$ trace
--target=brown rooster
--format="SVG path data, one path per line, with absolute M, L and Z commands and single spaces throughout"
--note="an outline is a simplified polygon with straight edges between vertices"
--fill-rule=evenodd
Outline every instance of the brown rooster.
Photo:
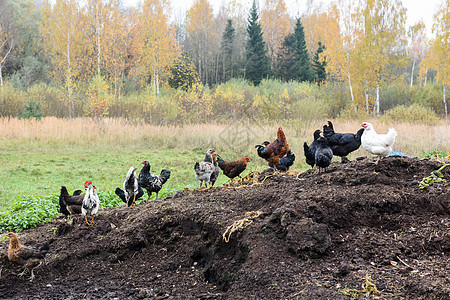
M 235 178 L 237 176 L 241 177 L 240 176 L 241 173 L 245 170 L 250 159 L 249 157 L 242 158 L 238 160 L 234 161 L 224 161 L 218 154 L 217 156 L 217 162 L 219 167 L 223 172 L 225 175 L 231 179 Z
M 289 146 L 287 142 L 286 138 L 281 126 L 280 126 L 277 133 L 277 138 L 274 142 L 270 143 L 266 142 L 262 143 L 265 145 L 256 145 L 258 155 L 263 158 L 268 162 L 270 166 L 276 166 L 282 157 L 286 155 L 289 150 Z
M 35 277 L 33 270 L 41 264 L 45 256 L 49 249 L 48 241 L 39 249 L 28 246 L 25 246 L 20 243 L 15 233 L 10 232 L 6 235 L 10 238 L 10 242 L 7 254 L 9 261 L 13 262 L 23 266 L 25 268 L 23 272 L 18 275 L 23 276 L 28 269 L 31 273 L 30 281 L 32 281 Z

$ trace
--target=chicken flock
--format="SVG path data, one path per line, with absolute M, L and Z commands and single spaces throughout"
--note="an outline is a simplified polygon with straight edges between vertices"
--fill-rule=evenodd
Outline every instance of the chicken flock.
M 370 123 L 366 122 L 361 123 L 362 128 L 355 133 L 336 133 L 332 123 L 328 120 L 328 124 L 323 126 L 323 131 L 315 129 L 311 144 L 304 143 L 304 153 L 306 162 L 312 168 L 316 165 L 319 169 L 319 173 L 327 168 L 331 163 L 333 156 L 340 156 L 342 162 L 348 162 L 347 156 L 361 146 L 366 150 L 378 157 L 376 165 L 381 158 L 390 154 L 397 135 L 396 131 L 392 128 L 385 134 L 378 134 Z M 157 175 L 150 173 L 151 165 L 145 159 L 138 177 L 136 173 L 137 168 L 130 164 L 122 189 L 116 187 L 115 194 L 129 207 L 135 204 L 136 200 L 144 196 L 144 188 L 147 192 L 149 201 L 152 193 L 156 193 L 156 200 L 160 191 L 171 175 L 171 171 L 164 169 Z M 210 188 L 214 186 L 221 169 L 223 174 L 232 180 L 240 175 L 245 171 L 250 160 L 249 156 L 233 161 L 226 161 L 212 149 L 208 149 L 203 160 L 194 164 L 195 179 L 200 182 L 200 187 Z M 85 192 L 76 189 L 71 196 L 66 187 L 61 185 L 59 200 L 60 212 L 66 216 L 80 214 L 84 216 L 87 225 L 94 226 L 94 216 L 98 211 L 100 204 L 95 185 L 90 181 L 86 181 L 84 185 Z M 295 155 L 290 148 L 281 125 L 277 132 L 277 138 L 272 142 L 265 141 L 255 146 L 258 156 L 266 160 L 270 168 L 286 173 L 295 161 Z M 25 271 L 18 275 L 22 276 L 27 271 L 31 272 L 30 282 L 35 278 L 33 270 L 40 265 L 49 249 L 49 244 L 45 243 L 40 249 L 21 245 L 15 233 L 9 232 L 10 243 L 8 251 L 8 260 L 23 266 Z

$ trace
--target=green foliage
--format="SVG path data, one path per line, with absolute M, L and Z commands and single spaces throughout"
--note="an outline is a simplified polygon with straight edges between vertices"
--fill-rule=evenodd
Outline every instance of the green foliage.
M 385 88 L 380 90 L 381 105 L 381 110 L 383 113 L 396 107 L 402 105 L 408 105 L 410 102 L 411 94 L 411 90 L 408 85 L 392 84 Z
M 416 104 L 408 106 L 400 105 L 386 112 L 380 119 L 385 122 L 406 122 L 418 124 L 424 124 L 433 125 L 438 123 L 439 119 L 435 113 L 430 109 Z
M 43 46 L 39 29 L 39 25 L 41 16 L 39 9 L 35 6 L 33 1 L 25 0 L 9 0 L 2 1 L 0 17 L 0 23 L 1 31 L 6 31 L 14 41 L 12 50 L 10 53 L 6 62 L 8 66 L 2 70 L 2 75 L 10 79 L 15 88 L 25 90 L 29 86 L 38 82 L 47 80 L 48 61 L 44 55 Z
M 100 208 L 112 207 L 116 207 L 125 205 L 125 203 L 113 192 L 115 191 L 99 191 L 98 194 L 100 202 Z
M 18 118 L 20 119 L 24 118 L 25 119 L 35 118 L 37 120 L 41 120 L 42 114 L 44 114 L 40 111 L 41 107 L 40 103 L 33 100 L 28 100 L 23 109 L 22 114 L 18 114 Z
M 262 79 L 267 77 L 269 73 L 269 62 L 268 58 L 266 54 L 265 43 L 263 39 L 262 28 L 258 21 L 259 17 L 256 5 L 256 1 L 254 1 L 251 10 L 247 28 L 248 38 L 246 46 L 246 78 L 255 85 L 259 85 Z
M 445 115 L 445 111 L 443 103 L 442 85 L 437 83 L 429 84 L 422 87 L 413 87 L 412 92 L 412 97 L 411 102 L 433 109 L 437 114 L 443 116 Z
M 235 41 L 236 31 L 232 24 L 232 20 L 228 18 L 227 24 L 223 33 L 222 38 L 221 46 L 222 64 L 223 76 L 222 80 L 226 82 L 228 80 L 234 77 L 237 73 L 234 56 L 235 56 Z
M 446 181 L 443 177 L 442 170 L 448 166 L 450 166 L 450 164 L 444 164 L 442 167 L 437 170 L 432 171 L 430 175 L 430 176 L 423 178 L 421 182 L 419 184 L 419 189 L 424 189 L 434 184 L 435 183 L 445 183 Z
M 26 196 L 22 195 L 15 199 L 6 211 L 0 213 L 0 231 L 14 231 L 16 232 L 28 228 L 36 227 L 39 223 L 48 222 L 53 217 L 58 215 L 58 195 L 45 196 L 29 195 Z
M 283 51 L 280 58 L 281 62 L 281 69 L 279 73 L 282 79 L 287 80 L 308 81 L 314 81 L 315 75 L 312 66 L 305 40 L 304 29 L 300 19 L 297 19 L 295 26 L 294 32 L 286 37 L 283 43 Z
M 426 159 L 430 159 L 441 158 L 445 157 L 445 155 L 444 151 L 442 151 L 435 149 L 433 149 L 429 151 L 424 153 L 422 157 Z
M 326 78 L 327 78 L 326 69 L 327 63 L 326 56 L 323 56 L 323 52 L 325 49 L 325 47 L 319 40 L 318 45 L 318 49 L 317 49 L 313 58 L 313 69 L 316 74 L 316 82 L 320 85 L 325 82 Z

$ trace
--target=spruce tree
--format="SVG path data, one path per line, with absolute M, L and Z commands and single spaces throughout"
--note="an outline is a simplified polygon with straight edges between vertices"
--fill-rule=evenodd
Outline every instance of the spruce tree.
M 320 85 L 324 82 L 325 82 L 327 76 L 325 66 L 326 68 L 327 62 L 326 57 L 324 57 L 322 61 L 321 61 L 320 57 L 324 50 L 325 50 L 325 46 L 319 41 L 318 44 L 318 49 L 317 49 L 313 58 L 313 67 L 314 71 L 316 74 L 316 82 Z
M 283 43 L 284 53 L 283 57 L 281 58 L 283 62 L 279 74 L 282 74 L 285 80 L 314 81 L 315 78 L 305 41 L 304 30 L 299 18 L 297 20 L 294 31 L 294 32 L 286 37 Z
M 228 19 L 226 27 L 223 33 L 221 46 L 223 70 L 223 80 L 226 81 L 234 77 L 234 70 L 235 66 L 233 57 L 234 55 L 234 40 L 236 34 L 232 24 L 232 20 Z
M 259 85 L 262 79 L 266 77 L 269 73 L 269 61 L 266 54 L 265 43 L 263 39 L 262 30 L 261 26 L 258 22 L 259 18 L 256 5 L 256 1 L 253 1 L 253 4 L 250 13 L 247 30 L 248 36 L 248 41 L 246 47 L 246 56 L 247 60 L 246 65 L 246 78 L 251 81 L 255 85 Z

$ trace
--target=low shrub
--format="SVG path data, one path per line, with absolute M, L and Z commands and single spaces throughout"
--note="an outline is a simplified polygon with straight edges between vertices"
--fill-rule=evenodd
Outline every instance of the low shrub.
M 401 105 L 387 111 L 384 115 L 380 117 L 380 120 L 384 122 L 405 122 L 419 124 L 435 125 L 440 121 L 436 114 L 432 109 L 428 108 L 422 106 L 417 104 L 414 104 L 409 106 Z
M 48 222 L 53 217 L 57 216 L 59 207 L 57 195 L 46 196 L 28 195 L 21 195 L 14 201 L 7 211 L 0 213 L 0 231 L 12 231 L 16 232 L 24 229 L 36 227 L 38 224 Z

